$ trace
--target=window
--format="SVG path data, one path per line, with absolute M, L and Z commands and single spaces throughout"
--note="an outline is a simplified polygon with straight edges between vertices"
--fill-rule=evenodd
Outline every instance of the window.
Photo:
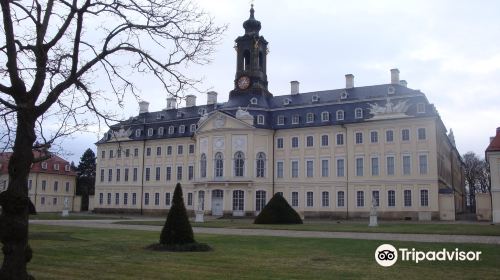
M 153 128 L 148 128 L 147 136 L 148 135 L 149 136 L 153 136 Z
M 46 180 L 42 180 L 42 184 L 41 188 L 42 186 L 42 191 L 45 191 L 46 189 L 47 181 Z
M 393 142 L 394 140 L 394 134 L 393 130 L 387 130 L 386 133 L 386 142 Z
M 322 193 L 322 207 L 329 207 L 329 192 L 325 191 L 323 192 Z
M 183 155 L 183 145 L 178 145 L 177 148 L 177 155 Z
M 108 182 L 111 182 L 112 181 L 113 173 L 112 169 L 108 169 Z
M 355 111 L 355 118 L 358 119 L 359 119 L 363 118 L 363 110 L 360 108 L 356 108 Z
M 121 171 L 120 169 L 116 169 L 116 182 L 119 182 L 121 179 Z
M 156 150 L 156 154 L 157 156 L 161 156 L 161 147 L 157 147 Z
M 428 172 L 427 155 L 419 155 L 419 171 L 421 175 L 426 175 Z
M 425 113 L 425 104 L 423 103 L 417 103 L 417 113 Z
M 375 203 L 375 206 L 378 207 L 379 207 L 380 203 L 380 199 L 379 192 L 378 190 L 373 190 L 372 193 L 372 199 Z
M 158 135 L 162 136 L 164 133 L 164 127 L 160 127 L 159 129 L 158 127 Z
M 314 164 L 313 160 L 306 160 L 306 177 L 313 177 L 314 172 L 313 168 Z
M 57 205 L 57 197 L 54 197 L 53 200 L 53 205 Z
M 171 194 L 167 192 L 166 194 L 165 192 L 165 204 L 166 206 L 170 206 L 171 202 L 170 195 Z
M 393 190 L 389 190 L 388 193 L 388 207 L 395 207 L 395 191 Z
M 182 180 L 183 174 L 181 173 L 183 172 L 182 168 L 183 170 L 182 166 L 177 166 L 177 180 L 180 181 Z
M 53 167 L 54 170 L 59 170 L 59 164 L 54 164 Z
M 128 157 L 126 158 L 130 157 L 130 150 L 128 147 L 125 151 L 125 157 Z
M 284 106 L 285 105 L 289 105 L 291 103 L 291 99 L 287 98 L 286 97 L 283 101 Z
M 328 177 L 329 175 L 329 160 L 327 159 L 322 159 L 321 162 L 321 176 L 324 177 Z
M 291 177 L 294 178 L 298 178 L 299 168 L 299 162 L 296 160 L 292 160 L 291 163 Z
M 356 132 L 355 135 L 355 143 L 358 144 L 362 144 L 363 142 L 363 133 L 361 132 Z
M 292 137 L 291 140 L 291 147 L 294 148 L 298 148 L 299 146 L 299 138 L 297 137 Z
M 266 203 L 266 191 L 260 190 L 256 192 L 256 211 L 260 211 L 265 207 Z
M 403 155 L 402 159 L 403 161 L 403 175 L 411 175 L 411 159 L 410 155 Z
M 216 178 L 220 178 L 223 177 L 223 158 L 222 153 L 219 152 L 215 154 L 215 176 Z
M 113 194 L 109 193 L 107 195 L 107 204 L 110 205 L 111 205 L 111 195 Z
M 277 138 L 277 142 L 276 146 L 277 144 L 277 149 L 283 149 L 284 145 L 284 141 L 283 138 Z
M 44 205 L 45 203 L 45 197 L 42 196 L 41 199 L 41 204 Z
M 174 126 L 169 126 L 168 130 L 168 134 L 172 135 L 173 133 L 174 135 L 174 130 L 175 130 Z
M 120 194 L 119 193 L 115 193 L 115 205 L 119 205 L 120 203 L 119 204 L 120 200 Z
M 292 124 L 299 124 L 300 116 L 298 115 L 293 115 L 292 118 Z
M 193 204 L 193 193 L 188 193 L 187 201 L 187 205 L 190 206 L 194 205 Z
M 336 144 L 339 146 L 344 145 L 344 135 L 342 134 L 337 134 L 336 137 Z
M 258 115 L 257 118 L 257 124 L 262 125 L 264 125 L 265 121 L 264 121 L 265 119 L 263 115 Z
M 111 150 L 109 152 L 109 158 L 113 158 L 114 156 L 114 152 L 115 151 Z
M 411 207 L 412 205 L 412 203 L 411 190 L 404 190 L 404 206 L 407 207 Z
M 372 176 L 378 176 L 379 174 L 379 158 L 377 157 L 372 157 L 371 160 L 371 170 Z
M 152 148 L 148 147 L 146 149 L 146 156 L 151 156 L 151 149 Z
M 104 175 L 105 177 L 104 173 L 104 169 L 100 169 L 100 181 L 103 182 L 104 182 Z
M 239 151 L 235 153 L 234 158 L 234 175 L 238 177 L 240 177 L 244 176 L 244 161 L 245 161 L 243 152 Z
M 135 148 L 134 151 L 134 157 L 138 157 L 138 148 Z
M 135 134 L 136 137 L 140 137 L 141 135 L 141 130 L 140 129 L 136 129 Z
M 55 181 L 53 186 L 54 192 L 58 192 L 58 181 Z
M 123 202 L 124 205 L 127 205 L 128 203 L 128 193 L 124 193 Z
M 371 131 L 370 133 L 370 137 L 371 143 L 378 143 L 378 132 L 376 131 Z
M 317 95 L 313 95 L 312 98 L 312 102 L 318 102 L 319 100 L 319 96 Z
M 363 158 L 356 158 L 356 176 L 363 176 L 364 161 Z
M 426 129 L 424 128 L 418 128 L 418 140 L 426 140 Z
M 134 182 L 137 181 L 138 175 L 138 170 L 139 169 L 135 168 L 133 170 L 133 180 Z
M 254 105 L 258 104 L 258 102 L 257 98 L 253 97 L 255 98 L 251 98 L 250 101 L 251 104 Z
M 339 120 L 344 120 L 344 111 L 342 110 L 338 110 L 336 113 L 336 119 Z
M 136 205 L 137 203 L 137 197 L 136 193 L 132 193 L 132 205 Z
M 149 205 L 149 193 L 145 193 L 144 196 L 144 203 L 145 205 Z
M 172 146 L 167 146 L 167 155 L 172 155 Z
M 321 118 L 322 122 L 330 121 L 329 120 L 329 113 L 325 111 L 326 112 L 322 112 L 321 114 Z
M 260 177 L 261 178 L 265 177 L 265 164 L 266 158 L 264 153 L 263 152 L 259 152 L 257 155 L 256 168 L 256 177 Z
M 279 115 L 277 118 L 277 124 L 280 125 L 284 125 L 284 117 L 283 115 Z
M 161 176 L 161 169 L 160 167 L 156 167 L 155 170 L 155 180 L 158 181 L 160 180 Z
M 409 129 L 402 129 L 401 135 L 402 139 L 402 141 L 409 141 L 410 139 L 410 133 Z
M 392 176 L 396 175 L 395 174 L 395 157 L 393 156 L 387 156 L 386 160 L 387 168 L 387 175 Z
M 243 211 L 244 209 L 244 191 L 240 190 L 234 190 L 233 193 L 233 211 Z
M 184 134 L 185 132 L 185 125 L 180 125 L 179 128 L 179 132 L 180 134 Z
M 105 150 L 101 151 L 101 158 L 104 159 L 105 157 L 105 151 L 103 151 Z M 43 163 L 42 164 L 43 166 Z
M 100 193 L 99 196 L 99 204 L 102 205 L 103 203 L 103 193 Z
M 191 144 L 187 147 L 189 147 L 188 150 L 189 150 L 189 154 L 194 154 L 195 152 L 195 145 L 193 144 Z
M 306 147 L 313 147 L 314 145 L 314 137 L 312 136 L 307 136 L 306 139 Z
M 312 207 L 314 206 L 313 193 L 314 192 L 307 192 L 306 195 L 306 206 L 308 207 Z
M 356 200 L 357 198 L 357 207 L 364 207 L 365 203 L 364 198 L 364 191 L 357 191 Z
M 151 171 L 149 167 L 145 168 L 145 179 L 146 181 L 150 181 L 150 175 Z
M 337 159 L 337 177 L 344 177 L 345 172 L 343 171 L 345 170 L 344 165 L 344 159 Z
M 337 207 L 344 207 L 345 205 L 345 198 L 344 191 L 338 191 L 337 194 Z
M 203 153 L 200 158 L 200 175 L 202 178 L 206 178 L 207 165 L 207 161 L 205 153 Z
M 205 115 L 206 113 L 206 109 L 205 108 L 201 108 L 198 110 L 198 114 L 201 115 Z
M 297 192 L 292 192 L 292 200 L 291 198 L 292 203 L 292 207 L 298 207 L 299 205 L 299 193 Z
M 329 144 L 329 136 L 327 135 L 322 135 L 321 138 L 321 146 L 323 147 L 327 147 Z
M 188 165 L 188 180 L 193 180 L 194 178 L 194 166 L 190 165 L 189 167 Z
M 121 158 L 122 152 L 121 148 L 120 147 L 117 151 L 117 158 Z
M 421 190 L 420 193 L 420 201 L 421 201 L 420 203 L 422 207 L 428 207 L 429 205 L 428 190 Z
M 129 168 L 125 168 L 124 171 L 124 181 L 127 182 L 128 182 L 129 178 Z
M 167 181 L 171 181 L 172 175 L 172 168 L 169 166 L 167 166 L 166 169 L 166 179 Z
M 306 121 L 307 123 L 311 123 L 314 122 L 314 114 L 312 113 L 307 113 L 306 117 Z
M 195 124 L 191 124 L 190 127 L 190 132 L 195 132 L 196 130 L 197 125 Z
M 277 164 L 277 178 L 283 178 L 284 176 L 284 163 L 282 161 L 278 161 Z

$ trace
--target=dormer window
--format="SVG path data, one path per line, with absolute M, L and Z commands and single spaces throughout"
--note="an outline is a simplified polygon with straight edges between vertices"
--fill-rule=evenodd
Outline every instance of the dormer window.
M 280 125 L 284 125 L 284 119 L 285 119 L 283 115 L 279 115 L 277 118 L 277 124 Z
M 148 128 L 148 132 L 147 135 L 149 136 L 153 136 L 153 128 Z
M 312 98 L 312 102 L 318 102 L 319 100 L 319 96 L 317 95 L 313 95 Z
M 293 115 L 292 118 L 292 124 L 299 124 L 300 116 L 298 115 Z
M 391 95 L 395 94 L 396 90 L 393 86 L 389 86 L 388 89 L 388 94 Z
M 342 110 L 338 110 L 336 113 L 336 119 L 339 120 L 344 120 L 344 111 Z
M 179 128 L 179 133 L 181 134 L 185 133 L 185 125 L 180 125 Z
M 285 98 L 283 102 L 283 105 L 289 105 L 291 103 L 291 99 L 287 98 Z
M 160 120 L 162 117 L 163 116 L 159 113 L 157 113 L 156 118 L 158 120 Z
M 258 115 L 257 118 L 257 124 L 262 125 L 264 125 L 264 116 L 262 115 Z
M 417 106 L 417 113 L 425 113 L 425 104 L 423 103 L 418 103 Z
M 190 127 L 190 132 L 195 132 L 196 130 L 196 126 L 198 125 L 194 124 L 191 124 Z
M 250 99 L 250 103 L 253 105 L 257 105 L 258 103 L 257 97 L 256 99 L 255 97 Z
M 183 115 L 184 114 L 180 111 L 177 111 L 177 115 L 176 113 L 177 118 L 181 118 Z
M 206 114 L 206 109 L 205 108 L 201 108 L 198 110 L 198 114 L 202 116 Z
M 311 123 L 314 122 L 314 114 L 312 113 L 307 113 L 306 123 L 307 121 L 307 123 Z
M 158 135 L 162 136 L 164 133 L 164 127 L 160 127 L 159 129 L 158 127 Z
M 69 172 L 70 170 L 70 166 L 69 165 L 65 165 L 65 171 Z
M 329 114 L 326 110 L 325 112 L 322 112 L 321 115 L 321 120 L 324 122 L 329 121 Z
M 172 135 L 170 134 L 174 134 L 174 126 L 169 126 L 168 133 L 168 134 Z
M 140 137 L 141 133 L 141 130 L 140 129 L 136 129 L 135 134 L 136 137 Z
M 343 91 L 341 94 L 341 99 L 347 99 L 348 95 L 347 91 Z
M 43 169 L 47 169 L 47 162 L 42 162 L 41 165 L 42 170 Z
M 355 118 L 358 119 L 359 119 L 363 118 L 363 110 L 360 108 L 356 108 L 355 111 Z
M 54 164 L 53 166 L 54 170 L 59 170 L 59 164 Z

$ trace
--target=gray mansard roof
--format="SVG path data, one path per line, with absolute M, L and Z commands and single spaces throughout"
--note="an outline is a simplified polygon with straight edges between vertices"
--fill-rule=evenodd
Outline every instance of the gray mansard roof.
M 371 109 L 374 104 L 384 107 L 389 100 L 393 104 L 400 102 L 406 102 L 406 117 L 416 117 L 437 116 L 437 112 L 433 105 L 429 103 L 425 95 L 418 90 L 414 90 L 397 84 L 385 84 L 379 85 L 310 92 L 291 95 L 269 96 L 249 94 L 233 95 L 227 102 L 223 103 L 171 109 L 154 112 L 143 113 L 112 126 L 110 131 L 129 130 L 129 140 L 162 139 L 194 136 L 190 125 L 196 125 L 203 114 L 219 110 L 233 116 L 240 107 L 246 110 L 254 117 L 254 126 L 258 128 L 271 129 L 287 129 L 356 123 L 368 121 L 374 117 Z M 335 116 L 339 110 L 344 111 L 344 120 L 337 120 Z M 362 109 L 362 118 L 355 118 L 355 111 L 358 108 Z M 306 122 L 307 113 L 314 113 L 314 121 Z M 264 115 L 264 124 L 257 124 L 257 115 Z M 322 120 L 321 115 L 324 111 L 329 113 L 328 121 Z M 299 115 L 299 124 L 292 124 L 293 115 Z M 417 106 L 420 102 L 424 108 L 424 112 L 417 113 Z M 111 135 L 102 139 L 97 143 L 104 143 L 111 139 Z M 182 125 L 186 126 L 184 133 L 180 133 L 178 128 Z M 285 123 L 278 125 L 278 117 L 283 117 Z M 169 126 L 174 126 L 174 133 L 168 134 Z M 149 128 L 153 128 L 153 135 L 149 137 L 147 133 Z M 158 131 L 161 126 L 164 130 L 163 135 L 159 135 Z M 257 99 L 257 104 L 252 104 L 251 98 Z M 136 135 L 137 130 L 141 131 Z

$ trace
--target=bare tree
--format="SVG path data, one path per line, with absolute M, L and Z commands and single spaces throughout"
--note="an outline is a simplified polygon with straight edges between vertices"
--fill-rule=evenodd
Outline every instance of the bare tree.
M 110 120 L 114 118 L 113 112 L 106 108 L 106 103 L 112 101 L 122 106 L 125 95 L 139 96 L 131 74 L 138 73 L 152 77 L 161 83 L 168 94 L 178 97 L 190 87 L 194 87 L 198 81 L 184 75 L 186 65 L 207 63 L 226 26 L 216 26 L 208 15 L 186 0 L 0 0 L 2 12 L 2 27 L 3 36 L 0 40 L 0 113 L 2 120 L 0 140 L 4 147 L 13 151 L 8 167 L 9 177 L 8 190 L 0 194 L 0 205 L 4 208 L 0 218 L 0 239 L 3 244 L 4 259 L 0 272 L 0 279 L 30 279 L 25 266 L 32 256 L 28 241 L 28 210 L 30 202 L 28 196 L 27 180 L 31 163 L 51 155 L 34 158 L 33 148 L 46 152 L 55 139 L 81 129 L 93 121 L 86 116 L 89 111 L 100 120 Z M 98 88 L 94 82 L 98 77 L 105 77 L 107 86 L 105 91 Z M 46 120 L 60 124 L 57 128 L 50 128 Z
M 469 198 L 469 204 L 472 209 L 475 210 L 475 194 L 480 193 L 489 192 L 490 188 L 489 183 L 489 170 L 488 163 L 473 152 L 469 152 L 463 155 L 465 167 L 465 178 L 466 184 L 468 188 Z

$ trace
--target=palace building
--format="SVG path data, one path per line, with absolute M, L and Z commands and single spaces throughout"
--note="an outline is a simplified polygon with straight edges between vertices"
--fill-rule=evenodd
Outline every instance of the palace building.
M 174 187 L 178 181 L 182 184 L 187 210 L 204 210 L 206 215 L 252 216 L 258 213 L 275 193 L 281 193 L 303 217 L 346 218 L 367 217 L 373 204 L 377 207 L 378 216 L 383 218 L 425 220 L 435 219 L 454 220 L 456 214 L 464 209 L 464 195 L 463 163 L 455 145 L 452 133 L 448 133 L 436 109 L 421 91 L 408 88 L 406 82 L 399 79 L 399 71 L 392 68 L 390 83 L 370 86 L 355 87 L 353 74 L 346 75 L 346 88 L 303 93 L 299 91 L 299 82 L 291 81 L 291 94 L 274 95 L 268 91 L 267 63 L 268 43 L 259 33 L 262 24 L 255 19 L 253 6 L 249 18 L 243 24 L 245 33 L 235 40 L 237 70 L 235 74 L 234 87 L 227 102 L 217 102 L 217 92 L 207 92 L 207 104 L 197 105 L 195 95 L 186 95 L 186 107 L 177 108 L 176 98 L 168 98 L 165 110 L 149 113 L 147 101 L 139 102 L 139 115 L 114 125 L 97 144 L 97 174 L 94 206 L 97 212 L 129 212 L 144 213 L 165 212 L 170 208 Z

